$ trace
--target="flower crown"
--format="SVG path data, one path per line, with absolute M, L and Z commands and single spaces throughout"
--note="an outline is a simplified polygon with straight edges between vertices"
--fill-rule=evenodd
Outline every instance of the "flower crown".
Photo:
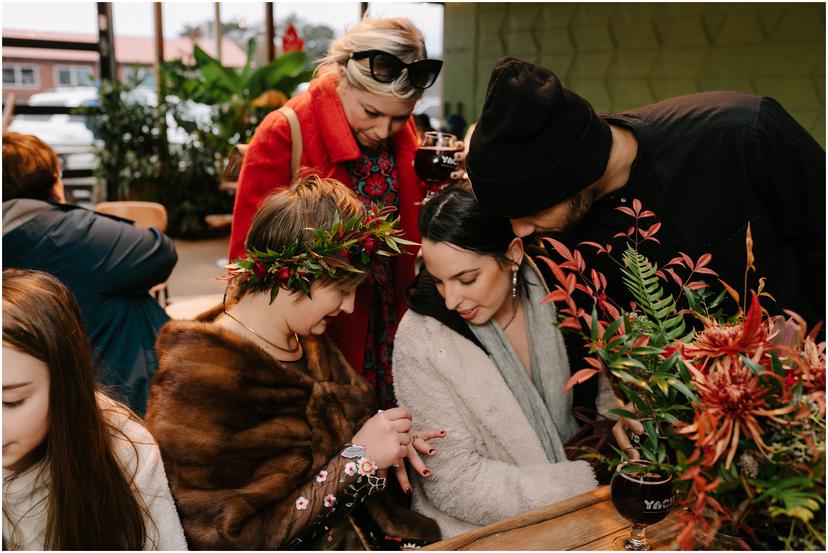
M 402 231 L 398 227 L 398 219 L 389 216 L 396 210 L 392 207 L 373 206 L 367 214 L 342 220 L 336 211 L 330 229 L 309 228 L 314 234 L 313 240 L 301 244 L 296 240 L 279 253 L 269 249 L 265 252 L 254 249 L 246 251 L 246 258 L 235 259 L 226 267 L 231 272 L 227 278 L 245 290 L 265 290 L 270 287 L 272 302 L 281 288 L 310 294 L 311 283 L 317 278 L 324 277 L 334 280 L 352 274 L 361 274 L 381 257 L 389 258 L 404 252 L 402 246 L 419 244 L 401 238 Z

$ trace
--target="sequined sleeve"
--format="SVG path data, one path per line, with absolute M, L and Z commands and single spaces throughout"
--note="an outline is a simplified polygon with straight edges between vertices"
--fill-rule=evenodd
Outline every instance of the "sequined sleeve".
M 284 543 L 287 549 L 303 549 L 302 544 L 312 541 L 335 525 L 343 520 L 369 497 L 385 488 L 386 480 L 373 462 L 366 458 L 347 458 L 338 454 L 327 463 L 312 480 L 296 491 L 293 514 L 288 524 Z

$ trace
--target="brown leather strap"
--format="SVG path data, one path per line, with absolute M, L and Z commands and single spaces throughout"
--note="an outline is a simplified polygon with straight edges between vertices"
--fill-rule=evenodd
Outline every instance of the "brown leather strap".
M 286 118 L 290 126 L 291 138 L 291 182 L 295 181 L 297 175 L 301 166 L 301 159 L 303 148 L 301 129 L 298 118 L 294 110 L 290 106 L 284 105 L 280 110 Z

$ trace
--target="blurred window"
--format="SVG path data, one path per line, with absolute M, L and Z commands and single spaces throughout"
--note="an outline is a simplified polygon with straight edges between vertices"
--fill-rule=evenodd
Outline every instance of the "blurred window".
M 3 67 L 3 86 L 13 88 L 39 88 L 39 74 L 38 67 L 32 64 L 12 63 L 8 64 L 4 62 Z
M 94 77 L 93 68 L 88 66 L 75 66 L 57 65 L 55 68 L 55 81 L 58 86 L 66 87 L 89 86 L 94 85 Z

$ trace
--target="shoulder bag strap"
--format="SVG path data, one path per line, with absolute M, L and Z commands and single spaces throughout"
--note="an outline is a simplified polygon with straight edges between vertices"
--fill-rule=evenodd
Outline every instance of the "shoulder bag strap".
M 295 180 L 301 166 L 301 159 L 303 148 L 301 129 L 299 121 L 295 111 L 290 106 L 284 105 L 280 110 L 286 118 L 290 126 L 291 138 L 291 181 Z

